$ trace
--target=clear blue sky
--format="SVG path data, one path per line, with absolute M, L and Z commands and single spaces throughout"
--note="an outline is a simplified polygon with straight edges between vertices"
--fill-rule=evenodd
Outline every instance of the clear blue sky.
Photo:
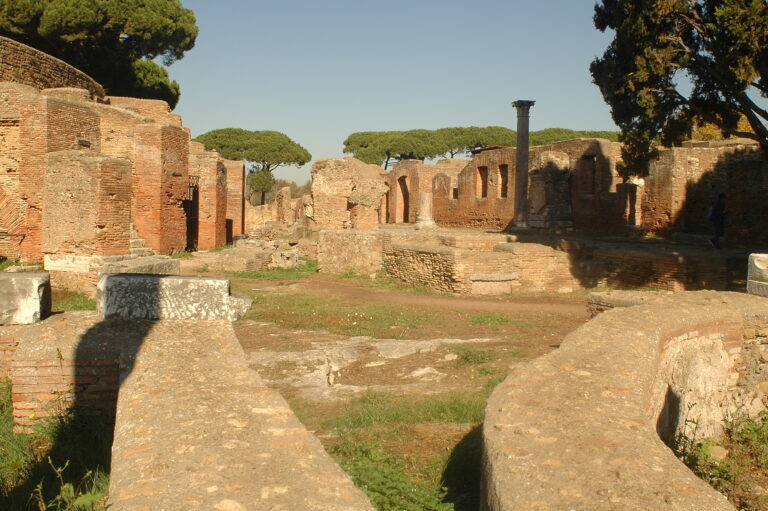
M 183 4 L 195 12 L 200 32 L 194 49 L 169 68 L 170 76 L 181 84 L 182 95 L 176 111 L 196 136 L 213 129 L 230 127 L 282 131 L 308 149 L 315 159 L 343 156 L 343 140 L 354 131 L 501 125 L 516 129 L 516 113 L 510 103 L 518 98 L 537 101 L 531 112 L 531 130 L 553 127 L 596 130 L 616 130 L 597 87 L 591 83 L 588 66 L 608 46 L 612 34 L 602 34 L 592 26 L 593 1 L 581 0 L 407 0 L 218 0 L 183 0 Z M 303 182 L 309 178 L 309 164 L 303 168 L 289 167 L 276 170 L 276 177 Z

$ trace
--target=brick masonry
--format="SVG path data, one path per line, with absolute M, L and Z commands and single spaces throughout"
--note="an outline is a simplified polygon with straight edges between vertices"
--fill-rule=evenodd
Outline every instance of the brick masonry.
M 30 47 L 7 38 L 0 36 L 0 82 L 13 82 L 28 85 L 40 89 L 60 87 L 74 87 L 88 90 L 94 96 L 102 98 L 106 95 L 103 87 L 94 80 L 84 73 L 56 58 Z
M 203 250 L 211 249 L 225 244 L 227 240 L 226 222 L 227 206 L 227 168 L 215 152 L 192 152 L 189 157 L 189 168 L 190 176 L 199 176 L 198 187 L 199 191 L 198 214 L 198 249 Z

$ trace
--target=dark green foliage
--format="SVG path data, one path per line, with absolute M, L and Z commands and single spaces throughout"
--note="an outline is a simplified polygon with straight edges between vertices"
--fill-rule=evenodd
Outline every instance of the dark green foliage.
M 753 139 L 768 149 L 768 111 L 759 105 L 755 98 L 768 96 L 768 8 L 765 0 L 604 0 L 595 6 L 594 24 L 601 31 L 614 30 L 615 38 L 602 57 L 592 62 L 590 70 L 612 112 L 613 118 L 622 131 L 620 139 L 624 144 L 623 156 L 628 174 L 645 175 L 648 170 L 648 162 L 655 154 L 655 144 L 673 145 L 689 135 L 694 126 L 704 123 L 716 124 L 725 134 Z M 751 130 L 738 129 L 740 115 L 746 116 Z M 679 84 L 689 82 L 693 85 L 691 91 Z
M 203 144 L 207 150 L 216 150 L 224 158 L 235 160 L 245 160 L 249 165 L 250 174 L 247 179 L 247 196 L 252 205 L 265 203 L 266 195 L 272 188 L 275 182 L 271 172 L 276 168 L 283 165 L 303 165 L 310 161 L 312 157 L 308 151 L 285 134 L 275 131 L 250 131 L 238 128 L 224 128 L 210 131 L 194 139 Z
M 516 132 L 504 127 L 492 126 L 490 127 L 459 127 L 443 128 L 435 130 L 384 131 L 353 132 L 344 142 L 344 151 L 365 162 L 382 166 L 386 169 L 391 163 L 408 159 L 424 159 L 448 156 L 453 157 L 482 147 L 505 146 L 516 146 Z M 615 142 L 618 138 L 618 132 L 602 131 L 577 131 L 559 128 L 552 128 L 530 133 L 530 145 L 543 145 L 575 138 L 606 138 Z
M 169 65 L 183 57 L 184 53 L 193 48 L 198 31 L 194 13 L 175 0 L 0 0 L 0 34 L 36 48 L 60 59 L 85 72 L 105 87 L 111 95 L 123 95 L 167 100 L 173 109 L 179 98 L 179 84 L 170 80 L 167 71 L 152 60 L 161 57 L 164 64 Z

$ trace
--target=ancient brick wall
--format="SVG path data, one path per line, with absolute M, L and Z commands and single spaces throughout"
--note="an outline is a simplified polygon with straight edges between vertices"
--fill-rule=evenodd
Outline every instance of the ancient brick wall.
M 226 168 L 219 157 L 217 152 L 207 152 L 190 153 L 189 164 L 189 176 L 199 176 L 198 188 L 199 192 L 198 215 L 198 249 L 207 250 L 226 244 L 226 216 L 227 182 Z
M 734 140 L 721 142 L 691 143 L 684 147 L 662 149 L 658 157 L 651 165 L 650 174 L 645 180 L 645 189 L 642 201 L 642 226 L 644 230 L 664 234 L 672 232 L 686 232 L 708 234 L 712 233 L 712 224 L 706 218 L 706 210 L 714 201 L 719 193 L 727 193 L 727 209 L 733 220 L 727 227 L 727 234 L 732 241 L 751 244 L 768 244 L 768 205 L 764 199 L 765 193 L 768 188 L 768 166 L 762 154 L 755 145 L 747 141 Z
M 26 232 L 20 247 L 21 258 L 36 262 L 42 260 L 42 245 L 41 228 L 44 214 L 42 202 L 42 194 L 45 187 L 45 168 L 47 164 L 46 155 L 50 152 L 88 148 L 93 151 L 99 151 L 100 138 L 98 117 L 91 105 L 42 95 L 31 96 L 14 94 L 19 107 L 21 149 L 19 171 L 20 198 L 26 203 Z
M 533 208 L 531 219 L 540 219 L 543 227 L 554 226 L 572 219 L 573 226 L 581 230 L 602 232 L 619 230 L 625 224 L 625 195 L 616 195 L 616 186 L 621 180 L 616 171 L 616 165 L 620 156 L 620 144 L 599 139 L 576 139 L 543 146 L 531 147 L 529 155 L 529 208 Z M 515 214 L 514 199 L 516 148 L 500 148 L 479 151 L 459 174 L 456 186 L 446 175 L 434 180 L 433 218 L 441 225 L 487 227 L 501 229 L 508 227 Z M 562 172 L 568 172 L 557 183 L 550 175 L 542 175 L 540 182 L 535 179 L 555 161 Z
M 268 222 L 276 221 L 276 216 L 274 204 L 268 204 L 253 206 L 249 201 L 245 201 L 244 206 L 244 229 L 245 233 L 251 233 L 259 226 L 263 225 Z
M 26 85 L 41 89 L 60 87 L 74 87 L 88 90 L 92 95 L 102 98 L 106 95 L 103 87 L 94 80 L 84 73 L 56 58 L 16 41 L 0 36 L 0 82 L 12 82 Z
M 188 167 L 189 157 L 188 148 L 189 136 L 182 128 L 152 124 L 138 126 L 135 131 L 135 155 L 134 200 L 132 208 L 132 217 L 140 237 L 144 239 L 149 247 L 163 255 L 185 250 L 186 245 L 186 216 L 184 212 L 182 202 L 188 191 L 189 183 Z
M 108 100 L 110 105 L 132 111 L 139 114 L 155 123 L 180 127 L 182 126 L 181 116 L 173 114 L 168 104 L 162 100 L 133 98 L 129 97 L 109 96 Z
M 459 172 L 468 164 L 469 160 L 463 159 L 442 159 L 433 164 L 425 164 L 420 160 L 405 160 L 397 163 L 387 175 L 387 180 L 389 187 L 386 200 L 386 223 L 414 223 L 418 214 L 419 196 L 421 192 L 433 193 L 433 180 L 439 174 L 446 174 L 455 188 Z
M 0 336 L 0 381 L 4 379 L 10 379 L 11 375 L 11 363 L 17 347 L 20 341 L 21 340 L 17 337 Z
M 318 271 L 322 273 L 340 273 L 351 272 L 366 275 L 374 274 L 382 268 L 382 255 L 384 239 L 384 234 L 380 231 L 373 230 L 369 231 L 344 229 L 322 229 L 319 234 L 317 250 Z
M 375 214 L 378 226 L 379 210 L 382 203 L 382 198 L 387 192 L 384 170 L 377 166 L 366 164 L 354 158 L 319 159 L 312 167 L 312 194 L 313 212 L 312 219 L 317 227 L 335 229 L 347 227 L 366 228 L 370 226 L 369 219 Z M 354 220 L 361 219 L 361 225 L 355 225 L 349 210 L 358 205 Z M 363 213 L 363 207 L 375 213 Z
M 471 226 L 504 229 L 509 225 L 514 215 L 514 173 L 516 152 L 513 147 L 478 152 L 458 175 L 457 186 L 452 186 L 449 176 L 441 177 L 435 181 L 433 204 L 433 217 L 438 224 L 449 226 Z
M 43 194 L 43 252 L 47 254 L 108 255 L 129 254 L 131 187 L 132 183 L 131 166 L 129 160 L 112 158 L 90 151 L 65 151 L 48 153 L 45 178 L 46 184 Z
M 244 196 L 245 186 L 245 166 L 243 161 L 225 160 L 222 161 L 226 168 L 227 181 L 226 216 L 228 229 L 227 238 L 228 243 L 232 241 L 232 236 L 244 234 L 244 220 L 245 200 Z

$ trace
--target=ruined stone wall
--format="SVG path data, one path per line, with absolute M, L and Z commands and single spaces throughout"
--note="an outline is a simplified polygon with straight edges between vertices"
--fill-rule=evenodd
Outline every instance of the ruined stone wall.
M 0 336 L 0 380 L 6 379 L 10 379 L 11 375 L 11 365 L 13 357 L 20 341 L 19 337 Z
M 317 227 L 333 229 L 346 228 L 372 228 L 378 225 L 378 212 L 382 203 L 381 197 L 388 191 L 383 169 L 375 165 L 366 164 L 354 158 L 317 160 L 312 168 L 312 199 L 313 211 L 312 220 Z M 357 206 L 354 214 L 350 211 Z M 376 218 L 375 225 L 370 219 Z
M 711 223 L 706 218 L 706 210 L 715 200 L 719 193 L 727 193 L 727 209 L 733 219 L 727 228 L 728 237 L 734 242 L 768 244 L 768 205 L 763 198 L 768 187 L 768 166 L 757 146 L 748 141 L 734 140 L 732 141 L 687 143 L 685 147 L 662 149 L 657 159 L 651 163 L 650 174 L 645 180 L 646 190 L 642 199 L 642 226 L 644 230 L 664 234 L 683 232 L 710 234 L 713 228 Z
M 458 175 L 457 186 L 453 186 L 451 178 L 446 174 L 436 179 L 434 185 L 433 216 L 438 225 L 485 227 L 503 229 L 509 225 L 514 215 L 514 194 L 515 148 L 502 148 L 478 152 Z M 507 178 L 502 178 L 505 168 Z
M 144 117 L 151 119 L 153 123 L 182 127 L 181 117 L 177 114 L 173 114 L 168 104 L 164 100 L 144 99 L 127 97 L 109 96 L 109 103 L 110 105 L 129 110 L 137 113 Z
M 766 334 L 768 322 L 764 299 L 731 293 L 704 292 L 675 294 L 633 308 L 605 312 L 567 336 L 560 349 L 513 370 L 509 377 L 495 389 L 488 402 L 483 433 L 484 447 L 483 506 L 490 511 L 505 511 L 540 506 L 549 509 L 596 509 L 607 506 L 623 509 L 693 509 L 734 510 L 724 497 L 680 463 L 669 446 L 679 432 L 690 435 L 697 426 L 699 438 L 718 435 L 725 413 L 739 404 L 732 401 L 734 385 L 739 381 L 738 359 L 745 338 Z M 695 427 L 688 418 L 697 417 Z M 574 470 L 588 465 L 590 470 Z
M 244 218 L 245 200 L 244 196 L 245 190 L 245 165 L 243 161 L 228 160 L 224 159 L 222 163 L 226 166 L 227 180 L 226 218 L 228 227 L 227 238 L 227 242 L 231 242 L 233 236 L 244 234 L 246 232 L 244 228 L 245 221 Z
M 545 227 L 572 226 L 585 231 L 612 232 L 622 228 L 625 223 L 626 195 L 616 195 L 616 186 L 621 180 L 616 171 L 616 164 L 620 157 L 620 144 L 598 139 L 576 139 L 543 146 L 531 147 L 529 155 L 529 216 L 533 227 Z M 435 179 L 433 216 L 440 225 L 488 227 L 499 229 L 507 228 L 515 214 L 514 207 L 516 160 L 516 148 L 501 148 L 478 151 L 459 175 L 457 186 L 446 175 Z
M 252 233 L 259 226 L 266 224 L 267 222 L 276 221 L 277 217 L 275 211 L 274 204 L 268 204 L 253 206 L 249 201 L 245 201 L 244 216 L 245 221 L 244 226 L 245 233 Z
M 337 274 L 349 272 L 365 275 L 376 274 L 382 267 L 384 233 L 377 230 L 324 229 L 319 232 L 319 237 L 317 249 L 318 272 Z
M 49 153 L 46 168 L 46 184 L 43 195 L 44 215 L 42 228 L 43 234 L 43 253 L 48 254 L 112 255 L 129 253 L 130 200 L 132 183 L 131 166 L 128 160 L 111 158 L 93 151 L 65 151 Z
M 106 95 L 102 86 L 83 72 L 56 58 L 23 44 L 5 37 L 0 36 L 0 82 L 11 82 L 28 85 L 40 89 L 60 87 L 74 87 L 88 90 L 91 95 L 102 98 Z
M 132 214 L 139 236 L 144 239 L 149 247 L 162 254 L 184 251 L 186 244 L 186 217 L 181 203 L 188 190 L 189 136 L 182 128 L 152 124 L 137 127 L 135 133 L 135 150 L 134 203 L 132 207 Z
M 6 108 L 12 119 L 18 115 L 18 136 L 19 146 L 11 158 L 18 162 L 18 176 L 14 183 L 2 183 L 6 194 L 12 197 L 17 210 L 23 213 L 23 238 L 19 248 L 19 255 L 26 260 L 39 262 L 42 258 L 42 245 L 41 230 L 43 215 L 42 195 L 45 185 L 46 153 L 86 148 L 98 152 L 100 143 L 98 118 L 91 105 L 43 95 L 23 86 L 14 84 L 2 84 Z
M 206 250 L 227 244 L 226 222 L 227 178 L 226 168 L 219 158 L 217 153 L 205 151 L 190 154 L 189 173 L 193 176 L 199 176 L 198 239 L 198 249 Z
M 442 159 L 433 164 L 425 164 L 420 160 L 405 160 L 397 163 L 387 176 L 389 191 L 387 195 L 386 210 L 387 223 L 415 223 L 418 212 L 419 198 L 421 192 L 432 193 L 434 180 L 437 175 L 444 174 L 451 180 L 452 186 L 456 187 L 459 172 L 468 164 L 469 160 L 463 159 Z

